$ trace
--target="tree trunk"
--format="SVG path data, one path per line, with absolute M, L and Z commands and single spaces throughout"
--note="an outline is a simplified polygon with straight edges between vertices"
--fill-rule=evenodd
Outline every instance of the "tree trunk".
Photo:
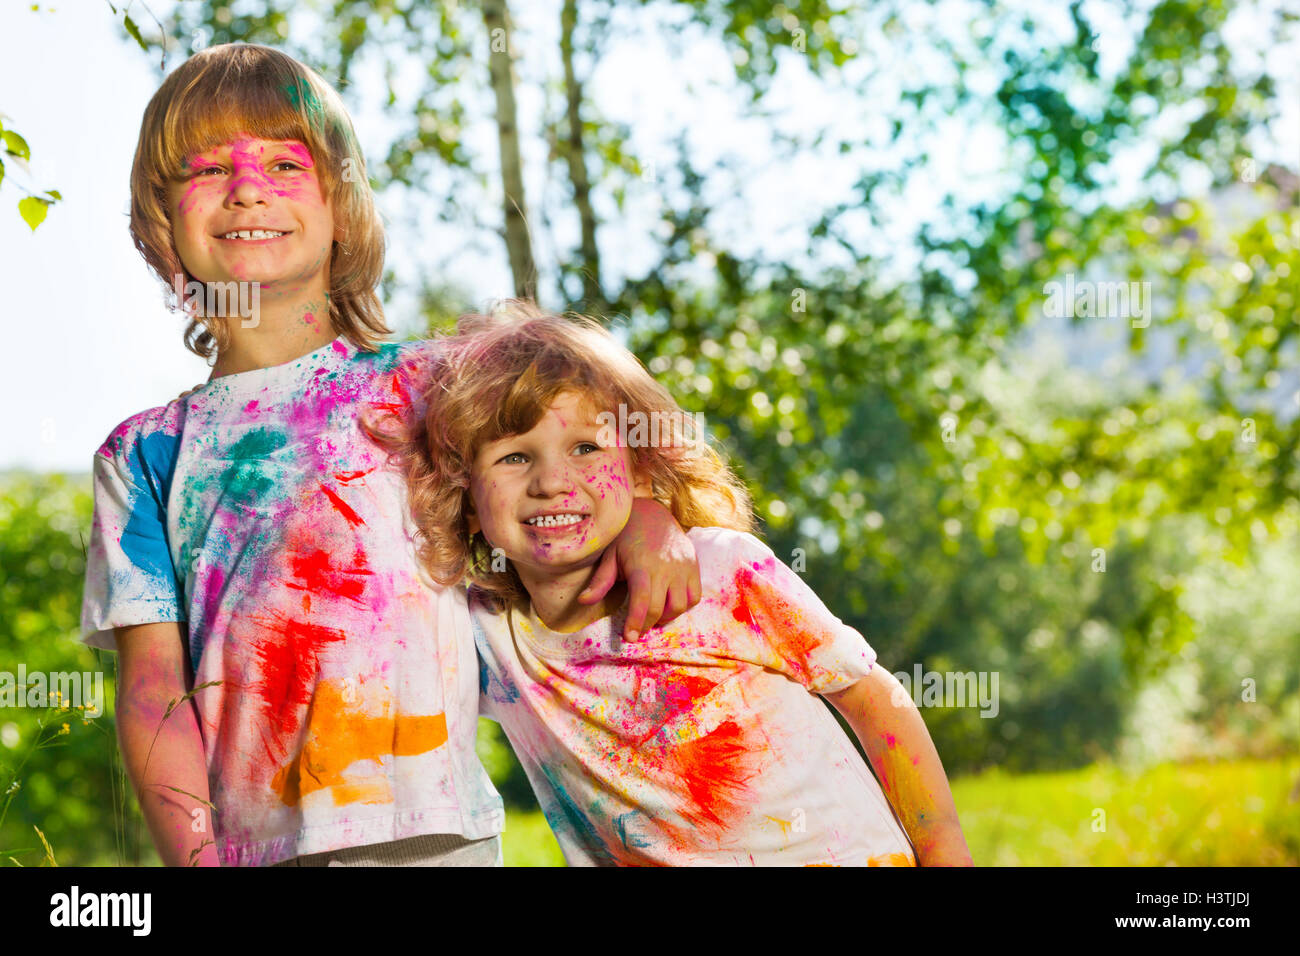
M 583 299 L 580 311 L 602 313 L 608 308 L 603 296 L 600 278 L 599 253 L 596 238 L 596 219 L 590 202 L 590 185 L 586 166 L 580 110 L 582 93 L 581 85 L 576 78 L 573 63 L 573 35 L 577 20 L 577 0 L 565 0 L 562 10 L 561 35 L 561 46 L 567 102 L 568 142 L 565 151 L 576 205 L 581 221 L 581 269 L 583 281 Z
M 537 277 L 528 228 L 516 109 L 508 7 L 506 0 L 483 0 L 483 13 L 489 40 L 489 66 L 491 83 L 495 96 L 504 202 L 504 233 L 516 296 L 535 299 Z

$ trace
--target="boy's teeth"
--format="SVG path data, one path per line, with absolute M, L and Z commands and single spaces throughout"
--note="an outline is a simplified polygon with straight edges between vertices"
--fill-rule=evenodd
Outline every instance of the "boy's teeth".
M 527 523 L 536 526 L 559 526 L 573 524 L 582 520 L 582 515 L 578 514 L 562 514 L 564 515 L 541 516 L 527 519 Z
M 284 235 L 284 232 L 261 230 L 243 230 L 229 232 L 222 237 L 226 239 L 266 239 L 278 237 Z

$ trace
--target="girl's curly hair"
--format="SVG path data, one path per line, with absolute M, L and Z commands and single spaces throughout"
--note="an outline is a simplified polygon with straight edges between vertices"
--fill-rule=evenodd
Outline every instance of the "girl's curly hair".
M 630 420 L 682 423 L 687 417 L 666 390 L 655 381 L 635 357 L 595 321 L 587 317 L 550 315 L 528 300 L 511 299 L 501 303 L 488 314 L 462 315 L 455 335 L 442 338 L 431 366 L 426 416 L 404 432 L 385 435 L 371 428 L 371 433 L 395 452 L 406 474 L 414 517 L 419 533 L 418 554 L 432 577 L 444 586 L 471 582 L 489 606 L 527 608 L 528 596 L 512 565 L 493 572 L 491 547 L 481 533 L 470 536 L 467 516 L 472 510 L 470 483 L 472 465 L 482 445 L 532 430 L 561 393 L 575 390 L 595 407 Z M 714 526 L 750 532 L 754 523 L 748 490 L 703 435 L 665 424 L 655 440 L 630 442 L 633 468 L 650 479 L 653 495 L 669 509 L 682 527 Z

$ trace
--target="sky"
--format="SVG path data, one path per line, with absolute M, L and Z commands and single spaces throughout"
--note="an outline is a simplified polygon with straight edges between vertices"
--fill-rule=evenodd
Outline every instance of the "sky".
M 29 4 L 7 0 L 0 8 L 0 108 L 33 149 L 29 178 L 11 167 L 0 191 L 0 278 L 4 280 L 3 326 L 8 340 L 0 353 L 0 402 L 15 412 L 0 433 L 0 469 L 87 472 L 94 451 L 117 423 L 208 379 L 209 368 L 182 346 L 182 321 L 165 307 L 162 289 L 132 245 L 128 232 L 129 172 L 141 115 L 159 80 L 156 64 L 128 40 L 106 2 L 67 0 L 33 13 Z M 662 32 L 624 21 L 587 86 L 600 116 L 634 116 L 631 145 L 635 155 L 671 163 L 667 146 L 678 129 L 687 129 L 693 158 L 703 164 L 725 153 L 747 160 L 747 169 L 718 216 L 734 235 L 753 237 L 771 258 L 797 254 L 806 247 L 798 220 L 846 195 L 860 170 L 847 163 L 837 168 L 810 154 L 774 164 L 764 121 L 742 118 L 726 51 L 687 28 L 669 49 Z M 967 198 L 996 185 L 1001 143 L 993 129 L 938 129 L 932 173 L 917 178 L 895 208 L 881 210 L 872 239 L 900 273 L 914 265 L 907 252 L 908 230 L 955 184 L 963 184 Z M 436 267 L 478 304 L 512 292 L 503 249 L 496 243 L 471 242 L 452 224 L 417 222 L 415 243 L 399 190 L 379 199 L 394 240 L 389 264 L 404 271 Z M 842 122 L 845 115 L 869 124 L 859 102 L 829 96 L 805 71 L 784 62 L 768 101 L 786 132 L 815 130 Z M 631 190 L 625 214 L 602 208 L 601 256 L 611 272 L 634 273 L 646 263 L 645 229 L 652 228 L 661 199 L 655 177 Z M 531 51 L 554 51 L 557 17 L 547 4 L 514 4 L 519 42 L 530 54 L 518 64 L 525 77 L 558 76 L 558 67 Z M 519 104 L 530 197 L 557 188 L 545 181 L 545 143 L 528 129 L 544 111 L 538 82 L 521 82 Z M 18 185 L 59 189 L 64 198 L 35 233 L 17 216 Z M 360 112 L 353 116 L 364 145 L 385 142 L 385 118 Z M 962 22 L 961 0 L 909 12 L 919 30 L 927 17 Z M 1122 25 L 1111 24 L 1100 51 L 1104 62 L 1119 63 L 1126 56 Z M 492 126 L 484 123 L 467 131 L 477 155 L 496 156 Z M 1292 108 L 1279 154 L 1300 157 L 1300 123 Z M 577 217 L 560 215 L 550 231 L 559 245 L 576 245 Z M 389 319 L 400 332 L 404 327 L 402 302 L 393 302 Z M 153 0 L 149 7 L 165 18 L 173 3 Z M 538 243 L 543 268 L 555 251 Z M 490 222 L 500 213 L 493 205 L 477 217 Z

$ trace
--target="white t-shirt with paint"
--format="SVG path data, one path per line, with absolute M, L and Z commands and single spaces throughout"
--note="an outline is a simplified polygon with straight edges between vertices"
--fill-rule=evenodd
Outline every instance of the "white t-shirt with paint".
M 916 865 L 911 846 L 866 763 L 818 695 L 842 690 L 868 674 L 876 655 L 860 634 L 837 619 L 806 584 L 754 536 L 718 528 L 693 528 L 689 533 L 699 558 L 704 596 L 696 607 L 631 644 L 620 639 L 627 607 L 574 633 L 556 633 L 531 613 L 494 614 L 470 593 L 481 672 L 481 713 L 500 722 L 538 795 L 539 801 L 570 865 Z
M 340 339 L 293 362 L 216 378 L 186 397 L 133 417 L 115 429 L 94 457 L 94 520 L 89 544 L 82 622 L 86 643 L 114 648 L 114 628 L 171 620 L 184 625 L 197 690 L 194 698 L 204 745 L 218 854 L 222 865 L 269 865 L 292 857 L 443 832 L 481 840 L 502 830 L 502 804 L 475 753 L 478 674 L 464 589 L 439 587 L 419 569 L 403 476 L 386 453 L 363 433 L 359 416 L 372 409 L 402 417 L 422 414 L 429 344 L 385 344 L 369 354 Z

